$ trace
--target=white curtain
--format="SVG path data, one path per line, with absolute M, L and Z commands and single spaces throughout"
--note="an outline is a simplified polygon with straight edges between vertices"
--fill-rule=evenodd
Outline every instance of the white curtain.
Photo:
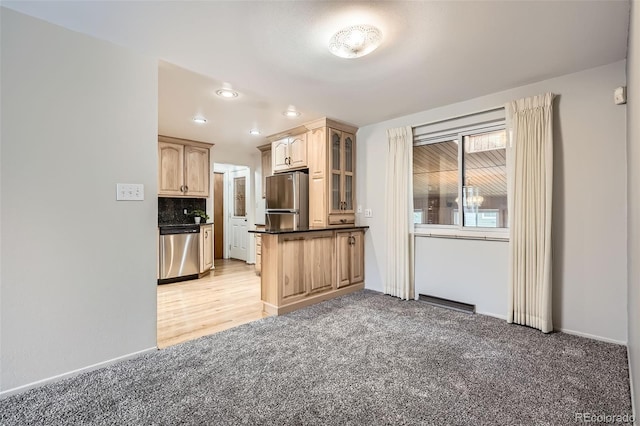
M 551 92 L 538 96 L 513 101 L 506 105 L 508 127 L 510 134 L 510 142 L 507 149 L 508 155 L 508 182 L 510 225 L 510 235 L 509 248 L 510 254 L 508 322 L 531 326 L 547 333 L 552 331 L 552 268 L 551 235 L 553 172 L 553 146 L 552 105 L 554 96 Z
M 387 242 L 386 246 L 387 264 L 386 278 L 384 288 L 384 293 L 404 299 L 415 299 L 413 272 L 413 177 L 412 173 L 413 161 L 413 136 L 411 127 L 387 129 L 388 143 L 388 150 L 386 176 L 386 220 Z

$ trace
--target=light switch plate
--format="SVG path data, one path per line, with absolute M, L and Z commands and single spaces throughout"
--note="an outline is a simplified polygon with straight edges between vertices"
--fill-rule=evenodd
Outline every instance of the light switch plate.
M 117 188 L 116 200 L 121 201 L 144 201 L 144 184 L 116 184 Z
M 364 216 L 369 218 L 372 217 L 372 209 L 365 209 L 364 212 Z

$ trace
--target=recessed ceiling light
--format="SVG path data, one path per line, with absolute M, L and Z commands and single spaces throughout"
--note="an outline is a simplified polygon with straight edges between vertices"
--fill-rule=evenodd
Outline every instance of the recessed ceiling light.
M 329 44 L 329 50 L 335 55 L 344 58 L 357 58 L 368 54 L 375 50 L 382 42 L 382 32 L 377 28 L 370 25 L 353 25 L 345 28 L 335 33 L 331 38 Z
M 224 88 L 223 89 L 217 90 L 216 93 L 218 95 L 225 98 L 233 98 L 238 97 L 238 92 L 235 91 L 230 89 Z
M 300 116 L 301 114 L 300 112 L 296 110 L 295 106 L 291 105 L 287 108 L 287 110 L 283 112 L 283 115 L 290 118 L 295 118 Z
M 207 119 L 201 116 L 197 116 L 193 118 L 193 121 L 198 124 L 205 124 L 207 121 Z
M 260 131 L 257 129 L 253 129 L 248 132 L 252 135 L 260 135 Z

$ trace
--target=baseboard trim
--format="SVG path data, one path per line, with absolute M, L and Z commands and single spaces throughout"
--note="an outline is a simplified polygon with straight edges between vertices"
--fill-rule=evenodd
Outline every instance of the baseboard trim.
M 101 362 L 54 376 L 0 392 L 0 399 L 25 392 L 29 390 L 42 386 L 49 383 L 57 381 L 84 373 L 102 368 L 116 363 L 122 361 L 137 357 L 144 354 L 159 350 L 157 346 L 146 349 Z
M 627 350 L 628 366 L 630 385 L 630 394 L 631 400 L 632 412 L 634 419 L 638 418 L 636 416 L 637 412 L 637 408 L 635 405 L 634 381 L 633 372 L 631 366 L 631 358 L 630 349 L 628 345 L 627 346 Z
M 587 333 L 577 331 L 563 328 L 554 328 L 554 331 L 561 332 L 572 335 L 574 335 L 604 342 L 627 346 L 627 342 L 600 336 L 594 335 Z
M 308 306 L 335 298 L 360 290 L 364 289 L 364 282 L 360 283 L 354 284 L 334 290 L 329 291 L 312 296 L 309 296 L 301 300 L 284 305 L 279 306 L 263 301 L 263 311 L 271 315 L 282 315 Z
M 507 320 L 507 316 L 505 315 L 493 314 L 495 313 L 481 311 L 477 311 L 476 314 L 487 316 L 499 319 L 506 321 Z

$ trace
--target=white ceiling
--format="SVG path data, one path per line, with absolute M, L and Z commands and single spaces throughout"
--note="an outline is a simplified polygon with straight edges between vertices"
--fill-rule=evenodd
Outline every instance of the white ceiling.
M 20 2 L 2 1 L 3 6 L 160 58 L 159 77 L 159 134 L 199 140 L 247 151 L 264 142 L 264 136 L 325 116 L 361 126 L 624 59 L 626 55 L 629 8 L 628 0 L 582 1 L 395 1 L 373 2 L 337 1 L 154 1 Z M 357 59 L 341 59 L 330 54 L 326 45 L 331 34 L 348 24 L 369 23 L 382 29 L 384 44 L 369 56 Z M 225 81 L 241 94 L 237 99 L 225 100 L 214 95 Z M 281 115 L 292 104 L 304 114 L 293 120 Z M 196 126 L 191 119 L 198 114 L 206 116 L 208 123 Z M 263 132 L 261 138 L 247 134 L 255 126 Z

